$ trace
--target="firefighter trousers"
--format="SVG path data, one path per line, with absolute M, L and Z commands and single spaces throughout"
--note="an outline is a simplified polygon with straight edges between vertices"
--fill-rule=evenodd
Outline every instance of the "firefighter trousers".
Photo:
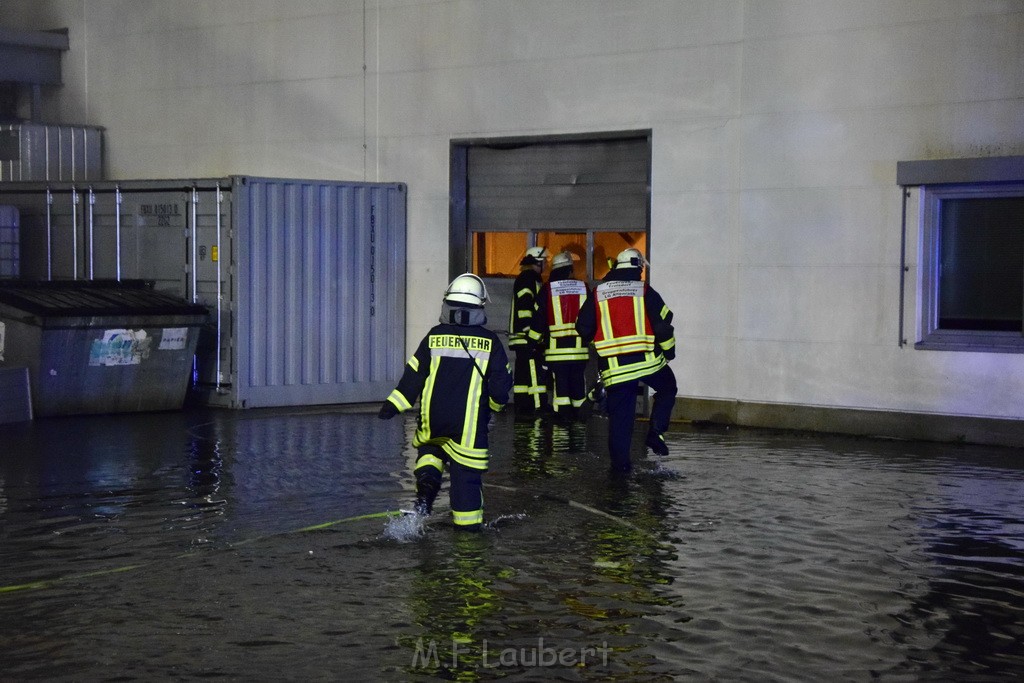
M 632 468 L 630 450 L 634 428 L 637 389 L 641 381 L 655 391 L 651 414 L 649 431 L 656 435 L 664 433 L 668 428 L 677 392 L 676 378 L 670 367 L 666 365 L 653 373 L 640 379 L 619 383 L 606 387 L 607 397 L 607 411 L 609 420 L 608 435 L 608 446 L 611 463 L 611 469 L 615 472 L 629 472 Z
M 515 357 L 513 371 L 513 380 L 514 406 L 517 414 L 523 415 L 541 412 L 547 409 L 547 374 L 543 356 L 543 351 L 535 347 L 524 345 L 513 346 Z
M 449 473 L 449 498 L 454 524 L 459 528 L 467 530 L 480 530 L 483 520 L 482 470 L 468 467 L 455 461 L 439 446 L 428 444 L 418 447 L 418 456 L 414 472 L 417 483 L 417 507 L 423 505 L 427 514 L 431 511 L 435 499 L 441 487 L 443 471 L 447 469 Z

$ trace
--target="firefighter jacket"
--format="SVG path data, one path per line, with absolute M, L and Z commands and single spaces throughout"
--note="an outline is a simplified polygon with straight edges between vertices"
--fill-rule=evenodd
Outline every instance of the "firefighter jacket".
M 543 346 L 545 358 L 547 362 L 586 361 L 589 357 L 589 349 L 577 333 L 575 325 L 582 305 L 589 295 L 589 289 L 584 282 L 572 278 L 558 277 L 553 272 L 550 281 L 543 286 L 538 296 L 538 308 L 528 335 L 530 341 Z
M 614 269 L 584 303 L 577 321 L 576 328 L 585 344 L 592 342 L 598 355 L 602 382 L 606 387 L 623 382 L 641 379 L 665 366 L 675 356 L 675 341 L 672 323 L 672 313 L 656 291 L 639 279 L 640 268 Z
M 509 346 L 513 349 L 517 347 L 523 348 L 527 345 L 532 322 L 537 308 L 537 296 L 542 286 L 541 276 L 531 267 L 525 267 L 516 278 L 513 285 L 513 292 L 508 330 L 509 334 Z
M 491 331 L 479 325 L 440 324 L 431 329 L 408 362 L 397 387 L 386 399 L 400 411 L 408 410 L 419 398 L 420 410 L 417 430 L 412 443 L 417 447 L 428 444 L 440 447 L 456 462 L 477 470 L 486 470 L 488 465 L 488 426 L 491 413 L 498 411 L 508 402 L 512 383 L 506 352 L 497 336 Z

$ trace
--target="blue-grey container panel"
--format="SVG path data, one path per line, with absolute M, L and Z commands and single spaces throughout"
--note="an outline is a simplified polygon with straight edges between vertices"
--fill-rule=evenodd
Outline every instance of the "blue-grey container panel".
M 404 361 L 405 256 L 405 189 L 402 184 L 330 184 L 314 181 L 244 178 L 237 181 L 233 190 L 239 233 L 235 238 L 239 248 L 237 321 L 239 332 L 238 400 L 248 407 L 260 406 L 375 401 L 385 398 L 400 375 Z
M 20 228 L 19 213 L 16 206 L 0 205 L 0 279 L 11 279 L 20 277 Z

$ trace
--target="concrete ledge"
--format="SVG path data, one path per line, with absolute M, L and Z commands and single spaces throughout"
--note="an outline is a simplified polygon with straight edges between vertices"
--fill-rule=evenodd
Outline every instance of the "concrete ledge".
M 805 431 L 912 440 L 1024 447 L 1024 420 L 985 418 L 919 413 L 782 404 L 758 403 L 730 400 L 678 397 L 673 414 L 675 418 L 689 421 L 763 428 Z

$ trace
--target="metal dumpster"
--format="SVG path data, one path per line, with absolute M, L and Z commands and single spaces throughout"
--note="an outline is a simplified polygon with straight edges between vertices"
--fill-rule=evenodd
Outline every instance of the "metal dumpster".
M 212 318 L 197 347 L 195 399 L 208 405 L 239 408 L 383 401 L 401 376 L 405 365 L 406 257 L 406 188 L 404 184 L 231 176 L 207 179 L 97 181 L 85 183 L 0 182 L 0 203 L 16 207 L 20 216 L 20 278 L 42 280 L 144 279 L 154 281 L 157 289 L 209 307 Z
M 0 367 L 28 367 L 34 415 L 38 416 L 168 410 L 181 409 L 191 380 L 195 350 L 201 327 L 209 320 L 208 308 L 153 289 L 150 281 L 96 281 L 0 282 Z

